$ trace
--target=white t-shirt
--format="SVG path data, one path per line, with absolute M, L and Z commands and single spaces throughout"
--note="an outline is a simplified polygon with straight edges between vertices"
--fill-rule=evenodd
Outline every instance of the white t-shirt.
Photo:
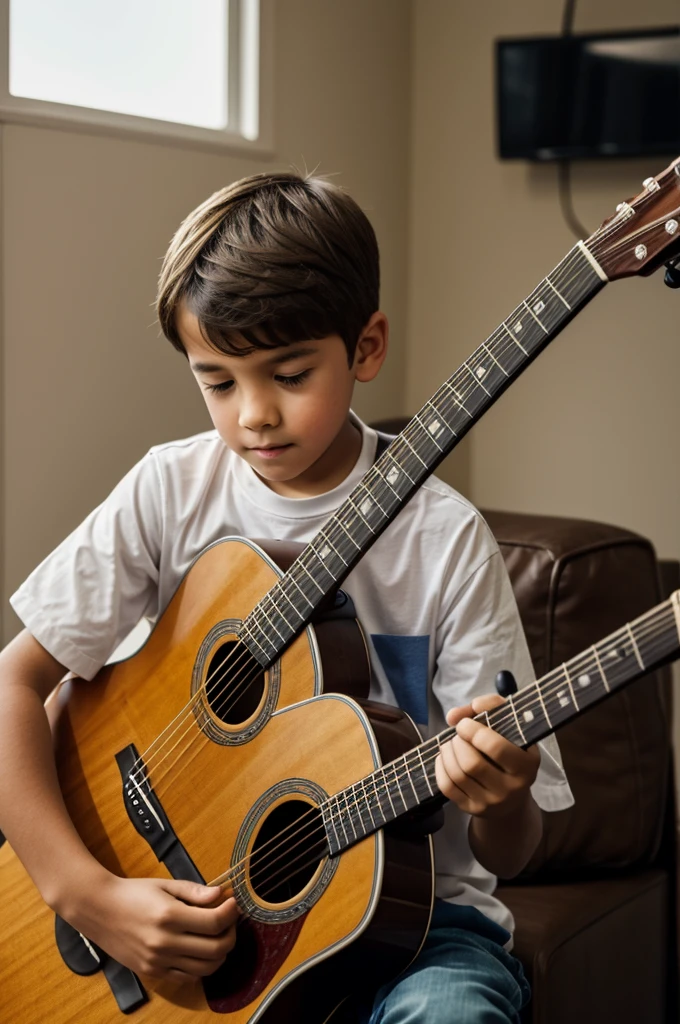
M 296 499 L 278 496 L 212 431 L 152 448 L 97 509 L 38 566 L 11 599 L 12 606 L 35 638 L 61 663 L 84 679 L 91 679 L 141 618 L 161 615 L 193 560 L 211 543 L 230 535 L 308 542 L 350 493 L 375 460 L 377 434 L 356 420 L 363 435 L 362 451 L 353 470 L 337 488 L 315 497 Z M 507 572 L 494 538 L 480 514 L 453 489 L 431 476 L 345 580 L 342 587 L 352 598 L 369 643 L 372 672 L 371 698 L 404 708 L 428 737 L 445 728 L 445 712 L 493 690 L 497 671 L 512 670 L 520 687 L 535 679 Z M 452 802 L 445 807 L 445 825 L 435 836 L 437 896 L 475 907 L 511 932 L 513 923 L 509 910 L 492 895 L 497 880 L 473 858 L 467 838 L 468 818 Z M 531 792 L 541 809 L 560 810 L 574 803 L 553 736 L 541 745 L 541 767 Z

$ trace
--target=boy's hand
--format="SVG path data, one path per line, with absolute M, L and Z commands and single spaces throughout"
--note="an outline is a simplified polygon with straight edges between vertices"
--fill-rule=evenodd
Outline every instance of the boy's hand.
M 88 895 L 86 906 L 80 906 L 70 920 L 71 924 L 118 961 L 136 972 L 155 978 L 185 981 L 208 975 L 220 967 L 236 942 L 236 924 L 241 914 L 235 901 L 216 886 L 210 887 L 183 880 L 150 878 L 132 879 L 110 875 Z
M 524 803 L 538 770 L 540 755 L 537 747 L 531 746 L 525 751 L 480 722 L 474 722 L 472 716 L 502 705 L 506 701 L 495 693 L 473 699 L 471 705 L 451 709 L 446 717 L 448 724 L 456 727 L 457 734 L 443 746 L 435 764 L 437 783 L 442 793 L 463 811 L 476 817 L 499 818 L 511 814 Z

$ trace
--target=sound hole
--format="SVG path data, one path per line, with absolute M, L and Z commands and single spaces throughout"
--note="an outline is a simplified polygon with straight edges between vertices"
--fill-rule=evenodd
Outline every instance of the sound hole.
M 213 654 L 208 667 L 205 686 L 207 699 L 213 714 L 223 722 L 230 725 L 239 725 L 253 716 L 261 702 L 265 686 L 265 676 L 260 666 L 243 644 L 235 640 L 230 640 L 220 645 Z
M 284 903 L 294 900 L 307 885 L 317 871 L 320 861 L 328 852 L 320 810 L 305 802 L 298 800 L 288 800 L 275 807 L 262 824 L 255 841 L 250 858 L 250 884 L 256 895 L 267 903 Z

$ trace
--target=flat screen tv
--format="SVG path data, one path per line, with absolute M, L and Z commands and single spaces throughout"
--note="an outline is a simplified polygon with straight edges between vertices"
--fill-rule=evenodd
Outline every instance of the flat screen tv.
M 630 157 L 651 154 L 680 155 L 680 27 L 603 34 L 501 39 L 496 42 L 496 67 L 498 156 L 542 161 L 610 157 Z

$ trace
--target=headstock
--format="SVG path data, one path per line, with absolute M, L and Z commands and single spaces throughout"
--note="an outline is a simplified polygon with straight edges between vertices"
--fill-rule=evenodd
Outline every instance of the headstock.
M 634 198 L 619 204 L 616 214 L 605 222 L 585 243 L 610 280 L 638 274 L 648 275 L 680 252 L 680 156 L 658 176 L 648 178 L 643 182 L 644 190 Z

